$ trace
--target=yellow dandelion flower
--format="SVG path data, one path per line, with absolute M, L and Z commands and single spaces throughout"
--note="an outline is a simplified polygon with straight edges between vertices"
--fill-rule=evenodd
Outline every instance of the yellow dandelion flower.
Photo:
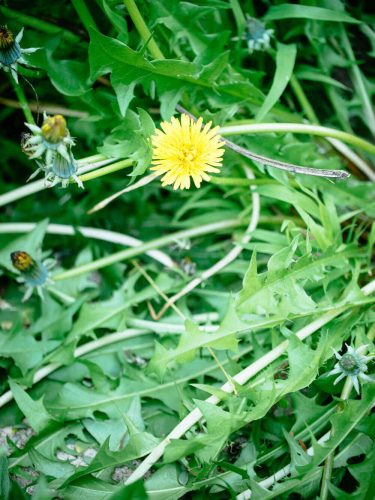
M 198 189 L 201 184 L 202 180 L 209 181 L 210 177 L 207 173 L 218 173 L 222 163 L 222 157 L 224 153 L 223 142 L 218 134 L 219 127 L 211 129 L 211 121 L 202 128 L 203 119 L 199 118 L 196 122 L 187 115 L 182 113 L 180 121 L 173 116 L 170 122 L 161 122 L 161 130 L 157 130 L 151 139 L 153 147 L 152 165 L 151 170 L 162 176 L 162 186 L 173 185 L 173 189 L 190 189 L 190 177 Z

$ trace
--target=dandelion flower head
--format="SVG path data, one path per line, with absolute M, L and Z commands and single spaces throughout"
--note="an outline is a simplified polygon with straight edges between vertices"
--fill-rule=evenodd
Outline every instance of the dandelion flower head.
M 186 114 L 182 114 L 180 120 L 172 116 L 170 123 L 165 121 L 161 123 L 162 130 L 157 130 L 151 138 L 153 149 L 152 165 L 151 170 L 162 176 L 162 186 L 173 185 L 173 189 L 190 189 L 191 179 L 196 187 L 200 187 L 202 180 L 209 181 L 211 173 L 218 173 L 222 164 L 223 148 L 224 144 L 218 133 L 219 126 L 211 129 L 211 121 L 202 127 L 203 119 L 199 118 L 196 122 Z
M 18 277 L 16 278 L 19 283 L 23 283 L 26 287 L 26 291 L 22 300 L 24 302 L 30 298 L 34 290 L 36 290 L 39 296 L 43 299 L 43 288 L 53 283 L 49 276 L 49 271 L 56 263 L 51 259 L 46 259 L 43 263 L 34 259 L 32 256 L 25 251 L 16 251 L 11 253 L 10 257 L 13 266 L 19 273 Z
M 365 373 L 367 370 L 367 362 L 375 356 L 365 356 L 361 353 L 366 349 L 367 345 L 363 345 L 355 349 L 351 346 L 345 344 L 347 349 L 346 353 L 342 355 L 335 351 L 334 352 L 335 356 L 338 361 L 335 365 L 333 370 L 331 370 L 327 375 L 339 375 L 334 382 L 334 386 L 345 377 L 350 377 L 357 393 L 359 394 L 359 380 L 370 382 L 374 382 L 374 380 Z
M 17 64 L 21 64 L 26 65 L 27 63 L 22 54 L 29 54 L 35 52 L 38 48 L 29 48 L 25 49 L 21 48 L 20 44 L 23 34 L 23 27 L 15 38 L 13 34 L 6 26 L 0 25 L 0 69 L 4 69 L 6 71 L 10 71 L 15 81 L 18 82 L 17 68 Z
M 40 127 L 33 123 L 27 123 L 25 124 L 32 133 L 25 134 L 21 143 L 23 151 L 28 155 L 31 160 L 37 160 L 39 168 L 29 177 L 29 181 L 36 176 L 40 171 L 44 172 L 46 181 L 52 186 L 61 181 L 62 187 L 67 187 L 72 178 L 80 188 L 84 188 L 77 174 L 77 165 L 72 152 L 72 148 L 75 144 L 74 140 L 70 135 L 65 118 L 61 115 L 48 116 L 44 114 L 42 126 Z
M 46 140 L 52 143 L 57 143 L 61 141 L 69 135 L 65 118 L 61 115 L 57 115 L 53 116 L 46 116 L 42 125 L 41 130 L 42 134 Z

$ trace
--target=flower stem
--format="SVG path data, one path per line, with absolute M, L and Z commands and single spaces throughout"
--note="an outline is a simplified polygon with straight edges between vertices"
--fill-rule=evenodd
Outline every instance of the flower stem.
M 241 36 L 245 30 L 246 24 L 246 19 L 243 13 L 240 5 L 239 0 L 230 0 L 230 3 L 231 7 L 236 23 L 237 27 L 238 37 L 242 37 Z
M 89 31 L 90 26 L 98 31 L 98 28 L 95 21 L 92 16 L 84 0 L 71 0 L 72 3 L 74 8 L 79 16 L 86 30 Z
M 142 187 L 153 181 L 157 177 L 154 173 L 146 176 L 141 177 L 140 180 L 132 184 L 109 196 L 102 200 L 93 207 L 86 213 L 92 214 L 106 207 L 110 203 L 116 199 L 124 194 L 134 190 Z
M 300 83 L 296 77 L 293 74 L 290 79 L 290 84 L 301 106 L 310 122 L 316 125 L 319 125 L 319 121 L 317 116 L 306 95 Z
M 124 0 L 124 3 L 134 24 L 140 35 L 142 39 L 147 45 L 149 51 L 155 59 L 164 59 L 164 55 L 152 37 L 152 35 L 147 26 L 134 0 Z
M 337 170 L 317 169 L 289 163 L 260 155 L 241 146 L 225 138 L 221 137 L 221 139 L 225 146 L 245 157 L 248 158 L 254 162 L 258 162 L 262 164 L 290 172 L 306 175 L 340 179 L 347 178 L 350 174 L 343 170 Z M 197 121 L 195 117 L 181 106 L 178 103 L 175 108 L 182 113 L 186 114 L 195 121 Z M 225 129 L 224 126 L 220 131 Z
M 248 186 L 257 185 L 272 184 L 276 184 L 275 179 L 263 178 L 250 179 L 246 178 L 234 178 L 228 177 L 214 176 L 210 178 L 210 183 L 217 185 L 241 186 L 247 187 Z
M 111 231 L 104 229 L 82 226 L 73 226 L 61 224 L 48 224 L 46 233 L 65 236 L 74 236 L 78 230 L 85 238 L 91 238 L 112 243 L 113 244 L 129 247 L 137 247 L 143 245 L 143 241 L 137 239 L 122 233 Z M 36 227 L 37 223 L 0 223 L 0 234 L 6 234 L 30 232 Z M 146 253 L 146 254 L 166 267 L 171 269 L 175 268 L 175 262 L 166 254 L 157 250 L 152 250 Z
M 342 155 L 350 162 L 355 164 L 360 171 L 371 180 L 375 181 L 375 173 L 369 165 L 367 165 L 365 161 L 347 146 L 342 142 L 337 139 L 329 138 L 325 138 L 333 147 L 337 151 Z M 300 83 L 296 77 L 292 75 L 290 82 L 292 88 L 306 116 L 313 125 L 320 125 L 319 120 L 304 91 Z
M 22 186 L 6 193 L 0 196 L 0 207 L 12 202 L 23 198 L 41 191 L 48 188 L 47 187 L 44 179 L 41 179 Z M 83 173 L 88 172 L 106 164 L 113 162 L 113 159 L 109 159 L 103 155 L 94 155 L 77 161 L 78 165 L 78 173 Z
M 15 81 L 15 80 L 12 75 L 11 77 L 10 75 L 10 79 L 21 108 L 28 123 L 35 124 L 35 121 L 32 114 L 25 95 L 23 90 L 19 83 Z
M 106 156 L 106 155 L 101 154 L 97 154 L 95 155 L 94 155 L 82 158 L 78 160 L 77 161 L 78 164 L 81 165 L 87 164 L 104 161 L 114 161 L 114 159 L 111 159 Z
M 341 24 L 341 38 L 343 46 L 347 54 L 348 59 L 350 62 L 350 69 L 352 73 L 353 81 L 359 97 L 362 102 L 362 106 L 365 117 L 367 118 L 368 126 L 372 135 L 375 137 L 375 116 L 369 94 L 366 89 L 364 79 L 362 74 L 356 61 L 354 53 L 347 34 L 345 30 Z
M 74 44 L 81 41 L 80 37 L 68 30 L 56 25 L 28 15 L 21 12 L 20 13 L 20 9 L 14 10 L 4 6 L 0 6 L 0 13 L 5 17 L 16 20 L 18 24 L 31 27 L 46 33 L 53 35 L 60 34 L 62 33 L 65 39 L 70 42 Z
M 223 374 L 228 383 L 232 386 L 233 394 L 238 395 L 236 388 L 232 380 L 232 379 L 216 355 L 214 351 L 211 347 L 208 346 L 207 349 L 218 367 Z
M 38 111 L 42 112 L 46 112 L 48 114 L 61 114 L 67 116 L 82 118 L 86 118 L 89 116 L 87 112 L 71 109 L 69 109 L 59 105 L 51 103 L 45 103 L 33 101 L 28 102 L 30 110 L 37 114 Z M 19 101 L 2 97 L 0 97 L 0 104 L 13 108 L 18 109 L 22 108 Z M 19 69 L 22 67 L 18 67 L 18 73 L 23 74 L 24 67 L 22 71 Z
M 114 163 L 92 171 L 78 176 L 79 179 L 83 182 L 89 181 L 102 176 L 110 174 L 128 167 L 132 166 L 134 163 L 134 161 L 130 159 L 125 159 L 127 160 L 122 160 Z
M 151 250 L 153 250 L 174 242 L 175 240 L 198 236 L 232 228 L 242 225 L 242 221 L 235 219 L 230 219 L 180 231 L 152 240 L 137 247 L 126 249 L 96 260 L 92 262 L 58 274 L 52 277 L 54 281 L 58 281 L 70 278 L 105 267 L 112 264 L 131 258 Z
M 250 124 L 244 123 L 240 125 L 231 125 L 220 128 L 219 133 L 224 136 L 232 135 L 247 134 L 278 133 L 284 133 L 288 132 L 302 134 L 309 134 L 324 137 L 328 137 L 340 140 L 347 143 L 360 148 L 372 154 L 375 154 L 375 146 L 362 138 L 357 137 L 349 133 L 327 127 L 315 125 L 288 123 L 270 123 Z

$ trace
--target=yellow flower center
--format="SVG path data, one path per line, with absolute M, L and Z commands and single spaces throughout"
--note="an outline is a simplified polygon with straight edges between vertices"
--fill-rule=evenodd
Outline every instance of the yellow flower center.
M 56 143 L 61 141 L 63 139 L 68 135 L 68 131 L 66 122 L 65 118 L 61 115 L 54 115 L 56 116 L 47 117 L 43 124 L 41 128 L 43 137 L 48 141 L 52 143 Z
M 200 187 L 202 180 L 210 180 L 208 173 L 217 173 L 222 163 L 222 157 L 224 153 L 223 143 L 217 133 L 218 127 L 210 130 L 211 122 L 202 128 L 203 119 L 199 118 L 196 122 L 185 114 L 178 120 L 172 116 L 171 122 L 161 122 L 161 130 L 157 130 L 151 139 L 153 146 L 152 170 L 162 176 L 162 186 L 173 185 L 174 189 L 190 189 L 190 179 L 192 179 L 196 187 Z
M 12 253 L 11 254 L 11 260 L 14 267 L 18 270 L 22 272 L 24 272 L 28 270 L 34 265 L 34 261 L 32 258 L 27 252 L 23 251 L 17 251 Z
M 13 33 L 5 26 L 0 26 L 0 49 L 7 49 L 13 44 L 14 40 Z
M 180 151 L 178 155 L 178 159 L 181 165 L 186 165 L 186 166 L 189 170 L 193 165 L 196 160 L 198 154 L 197 150 L 192 147 L 191 145 L 188 145 Z

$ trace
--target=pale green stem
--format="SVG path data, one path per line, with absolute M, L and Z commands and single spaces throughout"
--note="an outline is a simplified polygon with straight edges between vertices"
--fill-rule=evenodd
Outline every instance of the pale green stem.
M 0 207 L 12 202 L 36 193 L 48 188 L 44 179 L 41 179 L 36 181 L 29 183 L 8 192 L 0 196 Z M 104 155 L 94 155 L 77 161 L 78 167 L 78 173 L 81 174 L 91 171 L 114 161 L 113 159 L 109 159 Z
M 300 83 L 295 75 L 291 75 L 290 84 L 296 96 L 308 119 L 314 124 L 319 125 L 319 121 L 317 116 L 314 110 L 306 96 L 306 95 Z
M 369 93 L 367 92 L 362 74 L 355 59 L 355 55 L 354 54 L 347 34 L 343 26 L 341 24 L 341 35 L 343 43 L 344 48 L 347 54 L 348 58 L 351 63 L 351 70 L 355 86 L 357 90 L 359 97 L 362 102 L 363 111 L 368 121 L 368 126 L 373 136 L 375 136 L 375 116 Z
M 111 162 L 115 160 L 113 158 L 109 158 L 105 155 L 101 154 L 97 154 L 95 155 L 94 155 L 82 158 L 78 160 L 77 161 L 77 162 L 79 166 L 91 163 L 104 161 L 105 160 L 111 161 Z
M 234 15 L 237 26 L 238 35 L 240 38 L 245 29 L 246 25 L 246 19 L 243 13 L 240 5 L 239 0 L 230 0 L 230 2 L 233 14 Z
M 154 239 L 137 247 L 120 251 L 87 264 L 82 265 L 68 271 L 63 272 L 52 277 L 54 281 L 58 281 L 74 277 L 79 275 L 97 270 L 107 266 L 136 256 L 151 250 L 153 250 L 175 242 L 176 240 L 188 238 L 216 232 L 221 230 L 230 229 L 242 225 L 242 221 L 236 219 L 233 219 L 205 225 L 176 232 L 169 235 Z
M 36 29 L 49 34 L 54 35 L 62 34 L 67 41 L 74 44 L 80 43 L 81 41 L 80 37 L 58 25 L 46 22 L 41 19 L 22 13 L 19 8 L 16 10 L 3 6 L 0 6 L 0 13 L 5 17 L 10 18 L 15 20 L 19 26 L 29 26 Z M 49 5 L 52 7 L 52 4 Z
M 127 247 L 137 247 L 143 245 L 143 241 L 137 239 L 125 234 L 98 228 L 79 226 L 74 226 L 59 224 L 48 224 L 46 231 L 48 234 L 52 234 L 66 236 L 75 236 L 77 231 L 85 237 L 100 240 Z M 0 234 L 9 234 L 29 232 L 33 230 L 38 225 L 35 223 L 0 223 Z M 176 266 L 175 262 L 165 253 L 158 250 L 152 250 L 146 253 L 146 254 L 167 268 L 174 269 Z
M 210 178 L 210 183 L 217 185 L 241 186 L 246 186 L 272 184 L 278 184 L 274 179 L 265 178 L 253 179 L 229 177 L 214 176 Z
M 27 122 L 35 125 L 35 121 L 32 114 L 27 100 L 24 92 L 22 88 L 18 82 L 16 82 L 12 75 L 10 78 L 14 90 L 18 100 Z
M 329 485 L 331 478 L 333 467 L 335 455 L 335 449 L 333 449 L 326 458 L 323 471 L 321 487 L 320 494 L 320 500 L 327 500 L 329 497 Z M 344 410 L 342 402 L 348 401 L 353 385 L 352 378 L 347 377 L 340 396 L 341 404 L 338 405 L 337 410 L 338 413 Z M 375 324 L 373 324 L 369 331 L 367 336 L 369 341 L 372 342 L 375 337 Z M 329 434 L 329 438 L 333 436 L 333 428 Z
M 315 113 L 315 112 L 306 96 L 304 91 L 296 76 L 292 74 L 289 82 L 292 89 L 307 117 L 313 124 L 319 125 L 319 121 Z M 268 52 L 276 61 L 276 51 L 273 49 L 269 49 Z
M 184 324 L 166 323 L 160 321 L 156 321 L 146 320 L 135 318 L 127 318 L 127 325 L 133 327 L 141 329 L 146 329 L 154 333 L 160 334 L 175 333 L 183 333 L 187 330 Z M 206 332 L 212 332 L 217 330 L 218 325 L 202 325 L 202 330 Z M 200 315 L 195 315 L 193 319 L 197 322 L 206 321 L 206 318 L 200 318 Z M 211 320 L 218 321 L 219 317 L 216 313 L 211 313 Z
M 325 139 L 340 153 L 345 156 L 348 160 L 356 165 L 370 180 L 375 181 L 375 173 L 365 161 L 346 145 L 337 139 L 329 138 Z M 307 117 L 313 125 L 320 125 L 319 120 L 304 91 L 301 85 L 296 77 L 293 74 L 290 81 L 291 86 Z
M 93 207 L 86 213 L 92 214 L 104 208 L 113 201 L 124 194 L 143 187 L 153 181 L 157 176 L 156 174 L 152 174 L 141 177 L 138 181 L 131 184 L 117 192 L 102 200 Z
M 358 147 L 370 153 L 375 155 L 375 146 L 367 141 L 346 132 L 322 126 L 290 123 L 262 123 L 260 124 L 246 124 L 225 126 L 220 128 L 218 133 L 224 136 L 247 134 L 280 133 L 286 133 L 286 132 L 302 134 L 310 134 L 326 138 L 327 137 L 334 138 Z
M 95 30 L 99 31 L 95 21 L 94 20 L 84 0 L 71 0 L 71 1 L 85 28 L 88 32 L 90 27 L 94 28 Z
M 331 138 L 326 138 L 327 141 L 341 154 L 349 161 L 356 165 L 359 170 L 368 177 L 371 181 L 375 181 L 375 173 L 373 169 L 357 154 L 345 144 L 341 141 Z
M 148 49 L 155 59 L 164 59 L 164 56 L 152 37 L 152 35 L 147 26 L 134 0 L 124 0 L 124 3 L 134 24 L 138 31 L 142 39 L 147 45 Z
M 69 305 L 69 304 L 73 304 L 76 300 L 76 298 L 69 295 L 59 290 L 52 286 L 48 286 L 48 292 L 52 295 L 59 299 L 62 303 Z
M 84 182 L 113 173 L 133 165 L 134 161 L 130 159 L 126 159 L 98 169 L 82 175 L 79 175 L 78 178 L 83 182 Z
M 207 348 L 210 354 L 215 362 L 217 366 L 223 374 L 228 383 L 232 385 L 234 395 L 238 395 L 236 388 L 230 376 L 216 355 L 214 351 L 211 347 L 208 346 Z

